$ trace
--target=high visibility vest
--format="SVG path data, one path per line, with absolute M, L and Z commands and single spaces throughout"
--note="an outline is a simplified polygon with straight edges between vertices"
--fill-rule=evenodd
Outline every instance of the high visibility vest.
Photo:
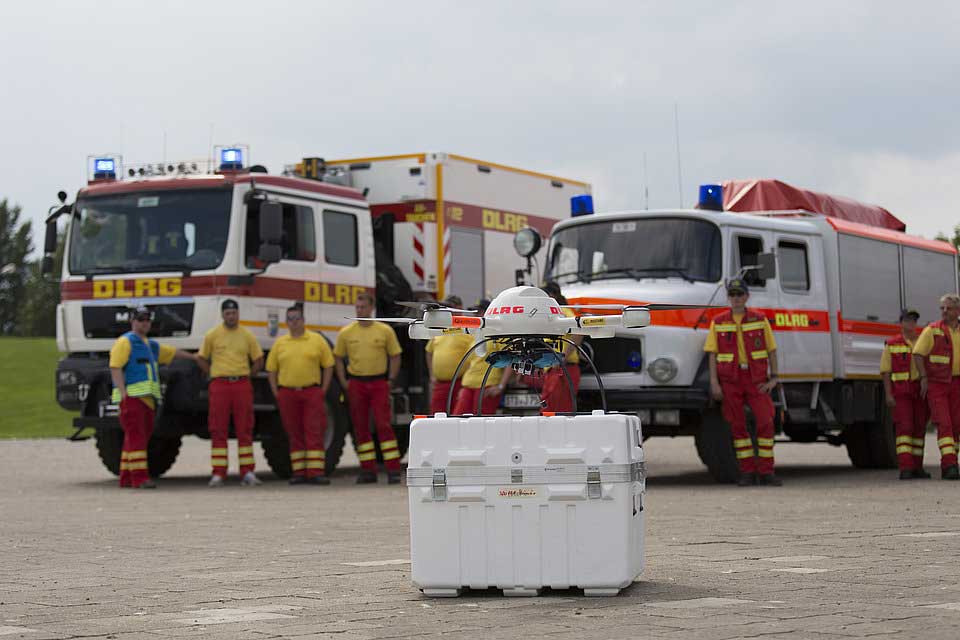
M 727 311 L 714 318 L 714 329 L 717 340 L 717 374 L 720 381 L 734 382 L 738 381 L 738 371 L 744 365 L 749 369 L 752 381 L 759 384 L 767 381 L 769 356 L 765 335 L 766 317 L 747 309 L 741 321 L 740 326 L 747 359 L 746 363 L 739 362 L 737 338 L 737 325 L 731 311 Z
M 131 343 L 131 352 L 128 361 L 123 370 L 127 393 L 128 397 L 146 397 L 151 396 L 159 401 L 161 397 L 158 369 L 159 345 L 155 340 L 148 340 L 147 344 L 137 335 L 131 331 L 123 335 Z M 120 402 L 121 398 L 119 390 L 114 387 L 112 395 L 113 402 Z
M 910 381 L 912 357 L 912 347 L 901 333 L 888 339 L 885 343 L 890 355 L 891 369 L 890 376 L 894 393 L 908 393 L 910 389 Z
M 927 357 L 926 367 L 926 373 L 930 381 L 947 383 L 951 382 L 953 347 L 949 328 L 941 321 L 930 323 L 934 345 Z

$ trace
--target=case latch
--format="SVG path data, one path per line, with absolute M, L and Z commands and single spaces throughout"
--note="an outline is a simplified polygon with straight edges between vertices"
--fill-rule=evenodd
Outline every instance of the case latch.
M 598 466 L 587 466 L 587 482 L 588 498 L 593 499 L 598 499 L 602 497 L 602 492 L 600 470 Z
M 447 487 L 446 468 L 434 468 L 433 472 L 432 487 L 432 497 L 433 501 L 447 501 Z

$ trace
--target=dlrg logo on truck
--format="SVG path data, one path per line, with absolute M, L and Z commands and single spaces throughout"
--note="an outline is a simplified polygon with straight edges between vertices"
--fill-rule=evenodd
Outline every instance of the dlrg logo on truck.
M 93 281 L 93 298 L 136 297 L 179 296 L 182 290 L 182 278 L 139 278 L 134 280 L 99 280 Z

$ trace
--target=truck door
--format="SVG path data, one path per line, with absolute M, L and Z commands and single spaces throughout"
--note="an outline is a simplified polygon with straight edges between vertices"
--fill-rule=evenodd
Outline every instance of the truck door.
M 773 311 L 771 320 L 778 346 L 778 359 L 779 369 L 786 379 L 801 379 L 814 380 L 832 377 L 832 357 L 829 309 L 827 299 L 822 242 L 820 237 L 774 232 L 777 273 L 775 288 L 780 302 Z

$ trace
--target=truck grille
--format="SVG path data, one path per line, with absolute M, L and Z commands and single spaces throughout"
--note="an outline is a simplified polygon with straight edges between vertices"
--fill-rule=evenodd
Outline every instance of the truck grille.
M 131 309 L 127 306 L 91 306 L 83 306 L 82 313 L 84 332 L 87 339 L 108 338 L 115 338 L 130 330 L 130 315 Z M 180 337 L 189 336 L 192 329 L 194 303 L 150 305 L 154 316 L 149 337 Z
M 644 364 L 642 353 L 642 340 L 635 338 L 615 337 L 593 339 L 587 338 L 584 342 L 584 348 L 594 361 L 599 373 L 634 372 L 640 372 Z

